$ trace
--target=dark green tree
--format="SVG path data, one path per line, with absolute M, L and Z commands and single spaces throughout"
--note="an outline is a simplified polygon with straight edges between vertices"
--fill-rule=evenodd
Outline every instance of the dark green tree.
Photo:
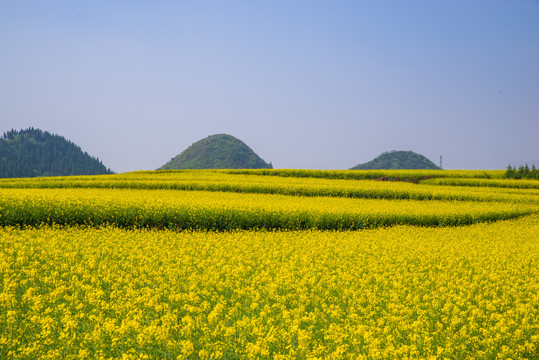
M 508 178 L 514 178 L 514 173 L 515 171 L 513 167 L 509 164 L 507 167 L 505 174 L 505 177 Z

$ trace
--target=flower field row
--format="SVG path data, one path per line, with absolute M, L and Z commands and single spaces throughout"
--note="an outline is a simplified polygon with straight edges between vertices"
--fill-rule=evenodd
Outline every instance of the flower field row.
M 353 179 L 357 180 L 387 178 L 388 179 L 396 179 L 415 182 L 425 179 L 434 178 L 471 178 L 494 179 L 502 179 L 506 171 L 498 170 L 397 170 L 318 170 L 296 169 L 246 169 L 244 170 L 227 170 L 226 172 L 233 174 L 266 175 L 286 177 L 307 177 L 337 179 Z
M 539 352 L 539 216 L 531 215 L 515 220 L 453 228 L 427 228 L 408 226 L 350 232 L 316 231 L 289 231 L 175 232 L 165 230 L 71 227 L 49 227 L 23 229 L 0 227 L 0 358 L 21 359 L 347 359 L 538 359 Z
M 445 183 L 425 184 L 417 184 L 402 182 L 313 178 L 305 178 L 236 174 L 230 174 L 220 171 L 168 171 L 166 172 L 136 172 L 124 174 L 103 176 L 81 176 L 46 178 L 6 179 L 0 181 L 0 188 L 102 188 L 125 189 L 166 189 L 237 192 L 242 193 L 277 194 L 299 196 L 321 196 L 378 199 L 444 200 L 475 201 L 498 201 L 523 202 L 539 204 L 539 189 L 529 188 L 500 188 L 472 186 L 439 186 Z M 463 180 L 488 182 L 513 183 L 517 186 L 521 181 L 532 185 L 533 181 L 517 180 L 453 179 L 433 179 L 429 181 L 452 181 Z
M 466 178 L 438 178 L 434 179 L 430 179 L 422 181 L 423 184 L 454 186 L 488 187 L 499 188 L 535 189 L 539 189 L 539 180 L 531 179 L 522 179 L 518 180 L 512 179 L 488 179 Z
M 199 229 L 220 230 L 243 229 L 307 229 L 350 230 L 400 224 L 428 226 L 452 226 L 507 219 L 539 212 L 539 206 L 534 204 L 507 202 L 431 201 L 336 198 L 332 197 L 307 197 L 261 194 L 249 194 L 226 192 L 188 191 L 170 190 L 88 189 L 71 188 L 67 189 L 0 189 L 0 226 L 36 226 L 46 224 L 79 225 L 96 225 L 111 224 L 123 227 L 150 227 L 178 229 Z

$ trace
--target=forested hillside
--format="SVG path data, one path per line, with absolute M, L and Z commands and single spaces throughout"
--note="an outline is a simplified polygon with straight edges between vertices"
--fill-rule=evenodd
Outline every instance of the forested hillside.
M 261 158 L 248 146 L 240 140 L 230 135 L 224 134 L 219 134 L 210 136 L 195 143 L 161 167 L 159 170 L 172 169 L 259 169 L 272 168 L 272 165 L 267 163 Z
M 0 140 L 0 177 L 26 177 L 72 175 L 86 175 L 109 174 L 113 172 L 106 167 L 97 159 L 82 151 L 80 147 L 61 136 L 37 129 L 31 128 L 22 131 L 12 130 L 4 133 Z

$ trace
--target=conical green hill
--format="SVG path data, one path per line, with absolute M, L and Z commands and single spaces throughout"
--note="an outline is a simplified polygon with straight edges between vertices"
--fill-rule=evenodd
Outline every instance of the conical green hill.
M 253 150 L 240 140 L 230 135 L 224 134 L 220 134 L 210 136 L 193 144 L 181 153 L 173 158 L 167 163 L 157 170 L 174 169 L 247 169 L 272 168 L 272 165 L 267 163 L 256 154 Z
M 440 169 L 435 164 L 424 156 L 410 151 L 390 151 L 382 154 L 369 162 L 352 167 L 351 170 L 364 170 L 387 169 Z

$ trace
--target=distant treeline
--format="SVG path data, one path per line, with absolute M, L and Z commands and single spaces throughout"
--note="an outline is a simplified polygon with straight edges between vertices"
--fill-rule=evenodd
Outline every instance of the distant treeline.
M 505 177 L 507 178 L 520 179 L 539 179 L 539 170 L 535 168 L 535 164 L 532 164 L 532 168 L 530 169 L 527 164 L 524 166 L 520 165 L 518 169 L 517 169 L 509 164 L 505 173 Z

